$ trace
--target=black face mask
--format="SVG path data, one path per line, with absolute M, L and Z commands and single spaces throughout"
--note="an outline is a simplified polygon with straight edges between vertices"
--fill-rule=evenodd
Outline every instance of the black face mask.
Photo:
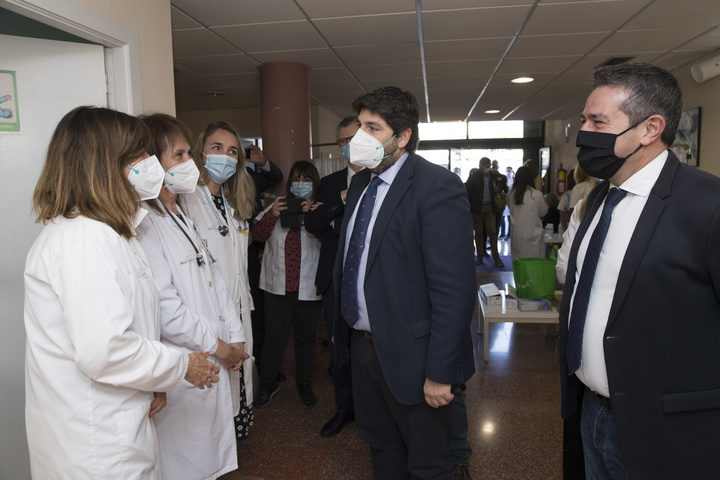
M 606 180 L 612 178 L 619 170 L 627 159 L 642 148 L 642 144 L 634 151 L 624 158 L 617 157 L 614 152 L 617 137 L 638 126 L 642 121 L 617 134 L 605 133 L 579 130 L 575 145 L 580 148 L 577 158 L 581 167 L 588 175 Z

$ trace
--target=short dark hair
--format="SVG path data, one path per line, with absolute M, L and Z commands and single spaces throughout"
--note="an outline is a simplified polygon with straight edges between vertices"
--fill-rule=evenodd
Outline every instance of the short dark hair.
M 482 164 L 489 165 L 492 163 L 490 159 L 487 157 L 482 157 L 479 162 L 479 165 L 484 165 Z
M 358 120 L 357 116 L 350 116 L 343 118 L 338 125 L 336 129 L 336 137 L 338 137 L 340 129 L 351 125 L 352 124 L 357 124 Z
M 627 115 L 631 125 L 637 124 L 655 114 L 663 116 L 667 125 L 661 136 L 661 141 L 669 146 L 674 142 L 682 110 L 682 91 L 678 81 L 672 73 L 656 65 L 644 63 L 630 63 L 605 67 L 595 71 L 592 86 L 592 90 L 602 86 L 617 86 L 626 90 L 627 98 L 620 110 Z
M 392 129 L 395 135 L 407 129 L 411 129 L 411 136 L 405 148 L 406 152 L 415 152 L 419 139 L 418 127 L 419 117 L 418 104 L 413 94 L 393 86 L 387 86 L 363 95 L 355 99 L 352 105 L 357 114 L 366 109 L 380 116 Z

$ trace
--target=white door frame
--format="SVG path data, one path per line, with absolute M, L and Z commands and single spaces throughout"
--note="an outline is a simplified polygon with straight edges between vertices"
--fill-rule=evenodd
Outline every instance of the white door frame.
M 133 115 L 142 113 L 143 109 L 139 46 L 139 35 L 137 31 L 122 23 L 88 7 L 71 0 L 0 0 L 0 7 L 106 47 L 106 71 L 108 78 L 108 107 Z

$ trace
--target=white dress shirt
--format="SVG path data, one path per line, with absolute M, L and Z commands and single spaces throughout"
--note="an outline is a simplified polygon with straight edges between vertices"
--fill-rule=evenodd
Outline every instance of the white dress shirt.
M 601 250 L 588 304 L 586 322 L 584 327 L 581 365 L 576 373 L 579 379 L 593 391 L 606 397 L 610 397 L 605 360 L 603 342 L 605 332 L 620 270 L 629 244 L 648 197 L 660 174 L 668 155 L 666 150 L 627 180 L 620 187 L 628 193 L 614 208 L 606 237 Z M 577 286 L 590 239 L 600 218 L 604 204 L 604 201 L 595 214 L 578 250 L 575 275 L 575 289 Z M 570 310 L 572 318 L 572 303 L 575 294 L 574 290 Z
M 397 160 L 395 164 L 379 175 L 382 181 L 378 187 L 370 222 L 366 234 L 366 238 L 360 262 L 357 284 L 358 286 L 358 308 L 359 318 L 354 327 L 355 329 L 360 330 L 371 331 L 371 330 L 364 293 L 364 287 L 365 273 L 367 265 L 367 258 L 372 238 L 372 234 L 376 218 L 384 200 L 398 172 L 404 163 L 408 155 L 406 152 Z M 347 256 L 348 247 L 360 201 L 358 201 L 351 217 L 348 222 L 347 226 L 343 259 Z M 361 199 L 367 189 L 367 186 L 359 198 Z M 377 175 L 372 174 L 371 179 Z

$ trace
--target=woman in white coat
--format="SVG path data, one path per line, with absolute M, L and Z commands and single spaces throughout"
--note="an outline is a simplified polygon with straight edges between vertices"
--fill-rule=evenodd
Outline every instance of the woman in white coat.
M 156 417 L 163 473 L 166 478 L 195 480 L 214 479 L 237 468 L 237 454 L 228 370 L 238 370 L 247 356 L 242 348 L 245 338 L 241 322 L 226 286 L 214 263 L 215 259 L 198 234 L 192 221 L 186 216 L 177 202 L 179 193 L 192 193 L 195 189 L 199 172 L 189 155 L 191 139 L 189 129 L 177 119 L 164 114 L 140 117 L 150 130 L 151 140 L 148 152 L 157 155 L 165 172 L 165 183 L 157 200 L 147 202 L 148 217 L 138 230 L 138 240 L 146 251 L 160 291 L 161 333 L 163 341 L 182 350 L 200 349 L 211 354 L 210 359 L 220 367 L 220 380 L 214 389 L 203 391 L 181 387 L 167 397 L 168 406 Z
M 258 215 L 252 230 L 255 239 L 266 242 L 262 263 L 260 287 L 265 293 L 265 342 L 262 352 L 260 392 L 255 400 L 255 406 L 261 408 L 267 405 L 279 389 L 277 378 L 282 355 L 292 326 L 296 368 L 295 381 L 303 406 L 313 408 L 318 401 L 310 386 L 313 370 L 317 322 L 321 308 L 321 296 L 316 294 L 315 280 L 320 252 L 320 239 L 313 234 L 308 233 L 302 224 L 300 210 L 304 213 L 310 209 L 319 183 L 319 175 L 313 164 L 307 161 L 298 161 L 293 164 L 290 170 L 286 187 L 287 196 L 278 196 L 275 202 Z M 302 204 L 294 215 L 287 215 L 288 201 Z
M 544 246 L 543 229 L 541 219 L 547 212 L 548 208 L 541 192 L 533 187 L 534 181 L 531 171 L 526 167 L 520 167 L 516 173 L 513 188 L 507 195 L 507 204 L 510 211 L 511 226 L 511 259 L 533 257 L 540 258 L 544 256 Z
M 156 158 L 147 156 L 148 131 L 137 118 L 104 108 L 78 107 L 62 118 L 49 144 L 47 158 L 34 193 L 33 207 L 38 219 L 46 225 L 28 253 L 25 272 L 26 382 L 26 429 L 33 478 L 107 479 L 112 478 L 161 479 L 155 428 L 151 418 L 166 405 L 165 393 L 184 381 L 202 388 L 218 380 L 212 371 L 219 372 L 200 352 L 190 353 L 167 347 L 160 342 L 158 290 L 146 258 L 134 235 L 145 213 L 139 209 L 140 201 L 158 194 L 163 174 Z
M 198 186 L 195 192 L 181 195 L 181 201 L 186 212 L 194 222 L 202 239 L 217 260 L 216 264 L 230 292 L 241 319 L 246 340 L 245 351 L 251 359 L 253 354 L 251 313 L 253 306 L 247 268 L 249 233 L 249 224 L 255 205 L 255 187 L 252 179 L 245 167 L 244 152 L 239 134 L 232 126 L 225 122 L 215 122 L 205 126 L 193 145 L 194 160 L 200 172 Z M 230 373 L 230 380 L 236 436 L 239 440 L 246 439 L 254 422 L 252 406 L 253 397 L 252 362 L 247 361 L 241 369 Z

